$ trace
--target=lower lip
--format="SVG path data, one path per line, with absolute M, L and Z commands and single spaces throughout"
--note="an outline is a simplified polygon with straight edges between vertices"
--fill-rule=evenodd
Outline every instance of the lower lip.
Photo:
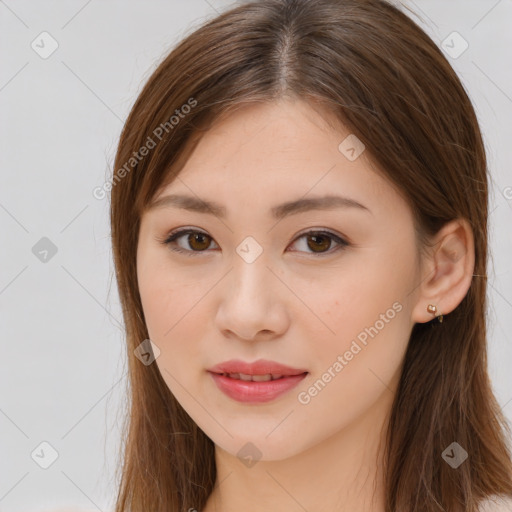
M 270 401 L 285 393 L 295 387 L 308 373 L 291 376 L 283 377 L 279 379 L 268 381 L 245 381 L 236 379 L 210 372 L 219 389 L 231 398 L 240 402 L 249 403 L 260 403 Z

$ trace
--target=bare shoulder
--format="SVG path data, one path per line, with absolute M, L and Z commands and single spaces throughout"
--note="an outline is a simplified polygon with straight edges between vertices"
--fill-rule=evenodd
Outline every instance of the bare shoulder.
M 480 512 L 512 512 L 512 497 L 495 497 L 493 496 L 482 503 L 480 508 Z

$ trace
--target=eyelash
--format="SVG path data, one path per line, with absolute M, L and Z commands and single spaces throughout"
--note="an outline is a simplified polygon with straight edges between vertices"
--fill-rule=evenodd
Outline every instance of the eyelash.
M 186 228 L 177 230 L 171 233 L 164 239 L 159 241 L 163 244 L 169 246 L 171 250 L 189 256 L 196 256 L 210 251 L 206 250 L 201 251 L 187 250 L 175 246 L 171 247 L 172 244 L 178 239 L 185 235 L 192 234 L 201 234 L 205 235 L 213 241 L 213 239 L 207 233 L 194 229 Z M 336 249 L 318 253 L 311 252 L 308 254 L 315 254 L 321 257 L 324 255 L 329 255 L 340 250 L 342 250 L 351 245 L 345 240 L 332 232 L 326 231 L 310 230 L 298 236 L 294 241 L 298 240 L 308 235 L 326 235 L 340 245 Z

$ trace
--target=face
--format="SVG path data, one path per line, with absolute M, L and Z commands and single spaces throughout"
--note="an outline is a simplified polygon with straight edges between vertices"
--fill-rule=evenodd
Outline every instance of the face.
M 317 110 L 302 102 L 287 101 L 247 106 L 217 124 L 206 133 L 178 177 L 157 194 L 154 205 L 143 214 L 137 253 L 138 281 L 149 337 L 161 352 L 155 361 L 170 390 L 190 416 L 216 445 L 235 456 L 249 441 L 258 448 L 261 460 L 281 460 L 310 448 L 377 411 L 394 389 L 413 324 L 411 317 L 419 264 L 411 210 L 393 186 L 373 169 L 364 151 L 356 158 L 358 150 L 346 130 L 330 128 Z M 262 359 L 280 363 L 304 373 L 298 377 L 282 377 L 286 382 L 251 382 L 215 377 L 209 370 L 220 363 L 234 359 L 249 363 Z M 177 194 L 218 204 L 223 210 L 203 212 L 185 209 L 165 197 Z M 321 206 L 306 202 L 301 207 L 275 208 L 286 203 L 327 197 L 338 196 L 347 199 Z M 239 395 L 221 390 L 218 381 L 222 380 Z M 270 389 L 282 390 L 273 396 Z

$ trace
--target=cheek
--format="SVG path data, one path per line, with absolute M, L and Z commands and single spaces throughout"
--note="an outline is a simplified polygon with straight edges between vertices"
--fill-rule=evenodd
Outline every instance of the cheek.
M 150 287 L 148 281 L 141 294 L 149 337 L 159 348 L 160 353 L 155 362 L 170 391 L 182 405 L 186 404 L 191 407 L 190 396 L 184 389 L 191 389 L 189 385 L 190 377 L 197 369 L 198 361 L 201 361 L 200 346 L 193 341 L 199 339 L 204 335 L 200 329 L 203 322 L 197 320 L 200 313 L 200 303 L 194 307 L 198 300 L 186 295 L 192 291 L 183 290 L 179 292 L 159 276 Z
M 382 293 L 377 297 L 371 293 L 373 287 L 360 287 L 353 293 L 334 300 L 327 316 L 327 323 L 336 334 L 329 333 L 315 337 L 314 372 L 297 391 L 297 400 L 302 413 L 310 417 L 328 417 L 318 435 L 323 436 L 332 434 L 371 412 L 379 404 L 387 404 L 395 390 L 400 368 L 410 335 L 407 311 L 401 302 L 396 300 L 398 293 Z
M 201 315 L 201 295 L 197 293 L 197 287 L 179 287 L 176 283 L 167 281 L 160 275 L 155 280 L 144 282 L 140 292 L 146 323 L 150 337 L 159 347 L 162 352 L 171 351 L 185 352 L 193 348 L 194 344 L 188 341 L 196 339 L 200 326 L 204 324 L 198 316 Z
M 137 270 L 138 285 L 146 323 L 151 339 L 164 341 L 171 336 L 174 329 L 186 315 L 192 300 L 189 296 L 198 291 L 198 286 L 192 287 L 181 277 L 180 272 L 170 267 L 167 259 L 162 255 L 161 251 L 148 248 L 143 248 L 138 251 Z
M 350 272 L 340 273 L 322 288 L 318 287 L 314 293 L 308 292 L 308 299 L 318 313 L 325 327 L 325 332 L 332 336 L 325 336 L 331 346 L 341 346 L 378 321 L 382 315 L 393 322 L 398 316 L 398 309 L 405 309 L 404 301 L 410 288 L 410 284 L 413 277 L 412 270 L 403 265 L 390 265 L 386 267 L 381 258 L 376 258 L 372 260 L 368 258 L 359 265 L 350 267 Z M 382 326 L 380 321 L 377 326 Z
M 155 361 L 164 380 L 175 397 L 182 403 L 186 403 L 190 398 L 180 383 L 184 384 L 190 379 L 191 371 L 197 368 L 202 355 L 200 345 L 193 340 L 204 339 L 204 328 L 207 320 L 202 300 L 209 286 L 201 287 L 196 280 L 185 279 L 180 272 L 169 268 L 168 262 L 163 262 L 161 257 L 152 257 L 146 254 L 138 267 L 139 290 L 149 337 L 160 350 L 160 354 Z
M 329 371 L 337 376 L 333 379 L 326 375 L 324 379 L 337 383 L 326 387 L 343 391 L 344 396 L 353 395 L 352 399 L 360 400 L 363 395 L 371 396 L 389 384 L 399 368 L 405 352 L 410 334 L 410 306 L 407 299 L 414 276 L 414 259 L 404 259 L 400 265 L 394 257 L 375 255 L 350 267 L 352 272 L 340 274 L 323 294 L 310 295 L 312 301 L 316 301 L 325 328 L 317 321 L 315 325 L 320 327 L 322 334 L 310 332 L 311 339 L 316 339 L 315 348 L 316 360 L 315 369 L 317 378 Z M 338 356 L 342 357 L 341 367 L 339 363 Z

